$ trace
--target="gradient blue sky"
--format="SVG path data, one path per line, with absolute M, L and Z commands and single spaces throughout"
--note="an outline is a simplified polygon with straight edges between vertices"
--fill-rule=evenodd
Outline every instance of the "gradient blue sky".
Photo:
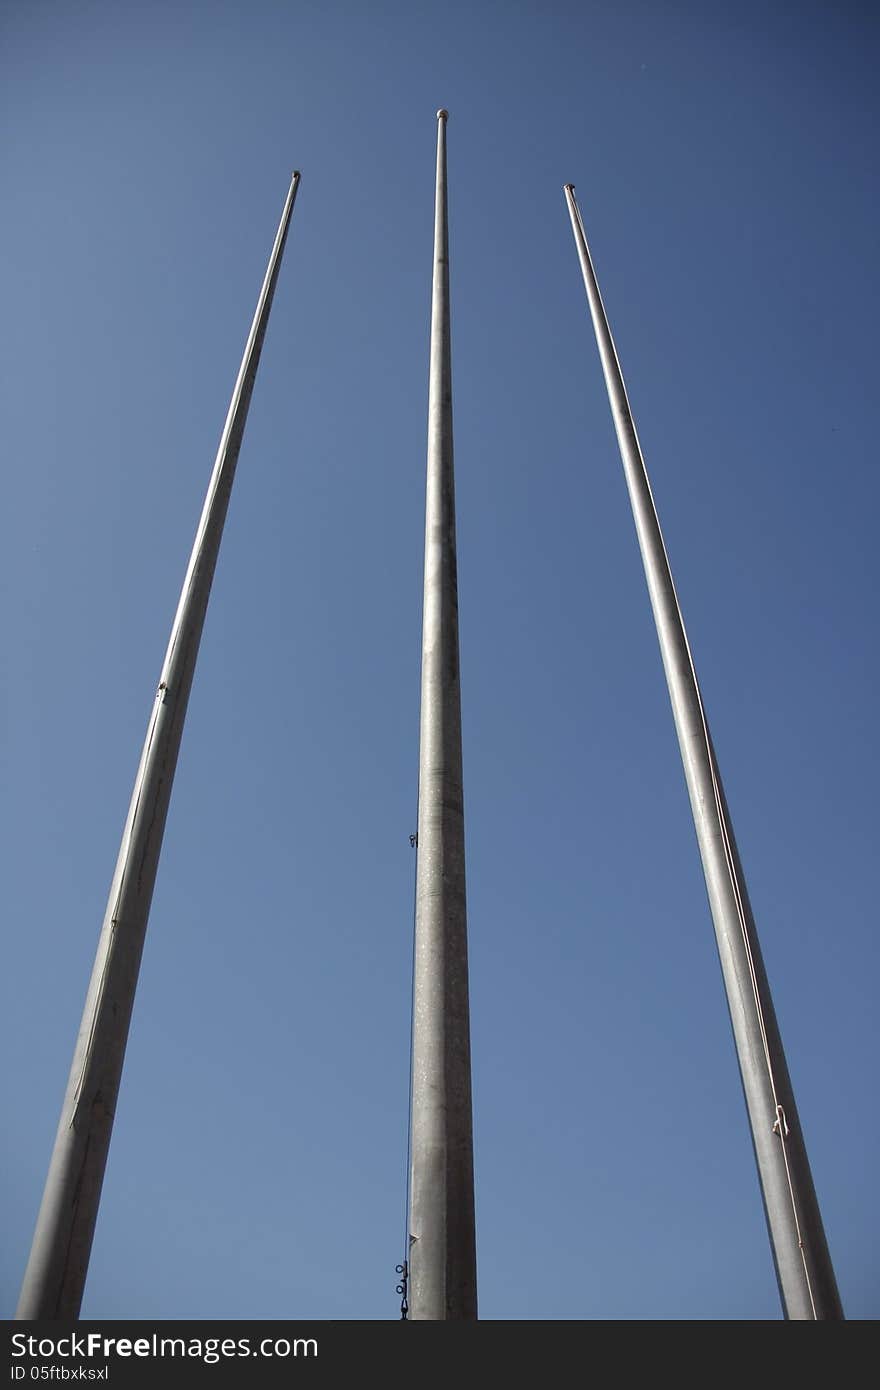
M 4 441 L 4 1051 L 3 1312 L 17 1297 L 147 716 L 221 426 L 292 167 L 304 172 L 221 552 L 160 867 L 83 1314 L 91 1318 L 393 1318 L 403 1240 L 427 370 L 435 109 L 448 106 L 453 333 L 480 1304 L 484 1318 L 777 1318 L 780 1313 L 706 897 L 651 617 L 561 186 L 575 182 L 650 469 L 736 827 L 842 1294 L 850 1317 L 878 1317 L 876 554 L 877 13 L 869 4 L 561 3 L 54 3 L 6 0 L 0 19 Z

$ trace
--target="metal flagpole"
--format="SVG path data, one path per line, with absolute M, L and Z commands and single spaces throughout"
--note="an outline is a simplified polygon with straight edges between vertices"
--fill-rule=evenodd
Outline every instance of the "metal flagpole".
M 839 1319 L 844 1318 L 754 922 L 698 683 L 655 506 L 614 343 L 610 332 L 572 185 L 565 185 L 565 193 L 590 308 L 649 589 L 702 860 L 748 1112 L 766 1216 L 784 1313 L 790 1319 Z
M 429 390 L 414 981 L 408 1276 L 410 1317 L 417 1320 L 475 1319 L 477 1315 L 472 1123 L 456 546 L 453 462 L 448 234 L 446 182 L 446 110 L 438 111 L 434 255 Z
M 225 518 L 249 405 L 300 176 L 294 172 L 289 189 L 226 420 L 163 665 L 130 804 L 29 1259 L 16 1315 L 21 1320 L 73 1320 L 78 1317 L 95 1227 L 143 945 L 186 710 Z

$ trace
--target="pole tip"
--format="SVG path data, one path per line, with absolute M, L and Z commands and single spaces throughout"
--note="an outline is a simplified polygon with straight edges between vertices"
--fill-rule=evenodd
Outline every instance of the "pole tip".
M 564 191 L 573 193 L 576 186 L 572 183 L 566 183 L 564 186 Z
M 298 169 L 293 171 L 291 176 L 292 180 L 296 179 L 296 180 L 300 179 L 301 175 L 300 171 Z
M 437 111 L 437 120 L 447 120 L 449 116 L 448 109 L 442 108 Z

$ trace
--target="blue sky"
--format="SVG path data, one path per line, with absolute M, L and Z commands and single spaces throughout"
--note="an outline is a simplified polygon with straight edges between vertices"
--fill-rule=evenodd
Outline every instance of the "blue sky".
M 850 1317 L 877 1317 L 876 727 L 876 14 L 868 5 L 638 4 L 49 3 L 18 0 L 0 18 L 4 435 L 4 983 L 2 1311 L 11 1315 L 24 1266 L 143 733 L 208 476 L 292 168 L 304 173 L 248 423 L 194 687 L 150 924 L 83 1314 L 87 1318 L 394 1318 L 403 1237 L 427 384 L 435 109 L 449 107 L 450 228 L 480 1311 L 486 1319 L 777 1318 L 779 1306 L 707 903 L 660 660 L 561 185 L 574 181 L 636 414 L 736 828 L 844 1305 Z

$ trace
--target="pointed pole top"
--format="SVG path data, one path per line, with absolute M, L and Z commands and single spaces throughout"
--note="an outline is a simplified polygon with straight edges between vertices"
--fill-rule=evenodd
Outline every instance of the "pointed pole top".
M 440 108 L 437 113 L 437 120 L 448 120 L 449 114 L 448 110 L 444 108 Z

